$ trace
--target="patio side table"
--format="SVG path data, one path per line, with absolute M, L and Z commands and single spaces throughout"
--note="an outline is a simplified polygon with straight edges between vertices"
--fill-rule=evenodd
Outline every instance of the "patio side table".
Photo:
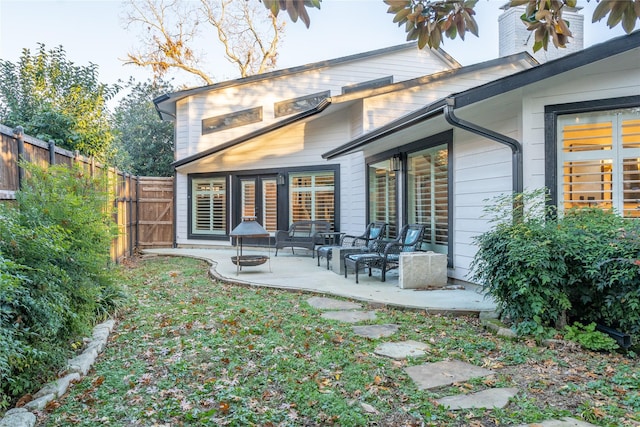
M 338 246 L 333 248 L 327 262 L 327 264 L 332 257 L 334 260 L 331 267 L 332 271 L 337 274 L 342 275 L 344 274 L 344 257 L 350 254 L 361 253 L 366 248 L 360 247 L 354 247 L 350 246 L 342 247 Z

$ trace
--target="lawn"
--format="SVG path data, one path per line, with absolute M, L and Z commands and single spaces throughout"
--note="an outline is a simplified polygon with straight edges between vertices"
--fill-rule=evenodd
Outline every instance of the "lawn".
M 571 345 L 552 349 L 527 341 L 516 342 L 492 336 L 474 318 L 434 316 L 421 311 L 375 308 L 378 318 L 375 323 L 395 323 L 401 327 L 394 337 L 373 340 L 354 335 L 352 325 L 324 319 L 306 301 L 310 294 L 238 286 L 211 281 L 204 262 L 183 258 L 152 258 L 123 267 L 123 282 L 131 298 L 127 308 L 119 313 L 118 322 L 106 349 L 91 372 L 64 397 L 39 415 L 39 426 L 96 425 L 133 426 L 231 425 L 236 426 L 309 426 L 324 425 L 355 426 L 464 426 L 510 425 L 571 415 L 598 425 L 640 426 L 640 363 L 637 356 L 585 352 Z M 490 377 L 428 391 L 418 391 L 402 367 L 450 358 L 461 360 L 497 371 Z M 491 387 L 518 387 L 520 392 L 505 409 L 450 411 L 434 403 L 434 399 L 453 394 L 476 392 Z M 428 357 L 400 362 L 377 356 L 372 351 L 383 341 L 417 340 L 431 344 Z

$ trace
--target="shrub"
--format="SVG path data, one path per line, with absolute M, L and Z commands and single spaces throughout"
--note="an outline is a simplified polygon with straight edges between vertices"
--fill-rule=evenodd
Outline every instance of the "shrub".
M 565 326 L 564 331 L 564 338 L 567 340 L 576 342 L 581 345 L 582 348 L 595 351 L 600 351 L 605 350 L 610 351 L 618 348 L 617 342 L 606 334 L 596 330 L 596 324 L 592 323 L 585 326 L 578 322 L 574 322 L 573 326 Z
M 512 320 L 520 331 L 541 332 L 548 326 L 564 327 L 568 318 L 586 324 L 598 322 L 634 333 L 640 332 L 640 261 L 640 223 L 636 220 L 623 219 L 613 213 L 599 209 L 570 210 L 559 219 L 552 208 L 547 207 L 545 197 L 539 192 L 497 199 L 487 210 L 494 220 L 493 228 L 477 237 L 478 251 L 473 261 L 471 279 L 483 284 L 485 291 L 495 299 L 504 316 Z M 512 209 L 513 206 L 526 206 L 522 211 Z
M 77 168 L 52 167 L 47 170 L 24 163 L 28 176 L 21 191 L 17 195 L 17 203 L 12 207 L 0 206 L 0 378 L 0 408 L 25 392 L 33 391 L 34 386 L 49 378 L 55 367 L 60 366 L 69 354 L 69 343 L 86 333 L 98 317 L 113 309 L 123 295 L 114 282 L 109 259 L 110 246 L 115 230 L 108 211 L 106 193 L 100 189 L 106 187 L 103 182 L 89 177 Z

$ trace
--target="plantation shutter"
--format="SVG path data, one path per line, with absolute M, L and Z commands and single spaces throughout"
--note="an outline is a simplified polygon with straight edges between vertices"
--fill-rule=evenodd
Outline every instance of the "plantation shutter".
M 438 251 L 446 253 L 448 242 L 449 227 L 448 220 L 448 150 L 441 146 L 409 154 L 408 159 L 408 208 L 409 222 L 418 223 L 427 225 L 425 232 L 425 242 L 431 244 L 431 250 L 435 250 L 437 246 L 441 246 Z
M 224 177 L 216 177 L 218 178 L 198 179 L 192 180 L 192 198 L 193 202 L 192 213 L 192 232 L 195 234 L 226 234 L 226 181 Z
M 255 179 L 249 180 L 241 180 L 241 189 L 242 217 L 253 217 L 257 214 L 255 212 L 256 192 L 256 188 Z
M 397 180 L 396 171 L 392 170 L 391 164 L 391 160 L 388 159 L 381 162 L 369 165 L 369 215 L 372 221 L 380 221 L 388 223 L 388 233 L 391 238 L 397 236 L 397 208 L 396 204 Z
M 277 229 L 277 183 L 276 179 L 262 179 L 262 199 L 263 212 L 262 225 L 265 230 L 269 232 L 275 232 Z
M 637 115 L 628 110 L 588 113 L 562 116 L 558 119 L 559 127 L 559 174 L 562 178 L 559 188 L 559 199 L 564 209 L 576 207 L 599 207 L 605 209 L 612 209 L 626 217 L 640 217 L 640 120 Z
M 294 173 L 289 175 L 290 183 L 289 187 L 290 191 L 290 219 L 292 222 L 304 220 L 321 220 L 329 222 L 333 226 L 335 219 L 335 178 L 333 172 L 326 172 L 307 173 Z

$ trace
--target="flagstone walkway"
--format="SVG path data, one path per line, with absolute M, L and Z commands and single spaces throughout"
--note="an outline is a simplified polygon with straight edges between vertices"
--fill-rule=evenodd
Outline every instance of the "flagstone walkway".
M 432 389 L 460 382 L 465 382 L 473 378 L 480 378 L 492 375 L 497 372 L 457 360 L 445 360 L 437 362 L 408 366 L 403 368 L 418 390 Z M 488 410 L 506 407 L 514 396 L 520 391 L 516 388 L 491 388 L 475 393 L 446 396 L 437 400 L 437 402 L 453 411 L 461 409 L 484 408 Z M 376 311 L 364 311 L 361 304 L 324 297 L 312 297 L 307 300 L 308 304 L 315 308 L 323 311 L 321 317 L 349 323 L 357 323 L 363 321 L 376 321 Z M 389 340 L 380 343 L 373 352 L 382 357 L 387 357 L 395 360 L 418 359 L 428 356 L 429 344 L 415 341 L 395 341 Z M 372 339 L 390 338 L 398 331 L 398 325 L 390 324 L 380 324 L 378 325 L 354 325 L 353 330 L 356 335 Z M 520 425 L 516 427 L 586 427 L 594 425 L 572 418 L 566 418 L 558 420 L 550 420 L 540 423 Z M 364 410 L 375 411 L 372 407 Z

